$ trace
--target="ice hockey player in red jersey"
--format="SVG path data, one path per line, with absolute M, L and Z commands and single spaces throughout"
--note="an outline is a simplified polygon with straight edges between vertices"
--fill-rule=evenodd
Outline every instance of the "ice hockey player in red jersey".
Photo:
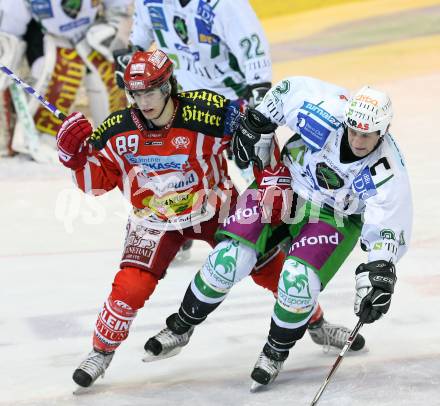
M 74 179 L 80 189 L 89 194 L 100 195 L 117 187 L 131 203 L 133 208 L 128 221 L 125 245 L 119 270 L 114 279 L 111 291 L 97 319 L 93 336 L 93 349 L 75 371 L 72 379 L 82 387 L 89 387 L 108 367 L 118 346 L 127 338 L 130 326 L 138 310 L 144 306 L 181 246 L 189 239 L 199 239 L 215 246 L 214 235 L 223 216 L 228 214 L 230 205 L 235 203 L 237 194 L 229 178 L 223 151 L 228 145 L 239 121 L 239 106 L 214 92 L 203 89 L 178 93 L 172 63 L 164 52 L 156 50 L 152 52 L 139 51 L 135 53 L 125 69 L 124 80 L 129 107 L 111 114 L 94 132 L 87 118 L 79 112 L 73 113 L 65 119 L 57 134 L 58 153 L 61 163 L 74 171 Z M 276 292 L 276 283 L 284 255 L 278 248 L 261 260 L 255 267 L 261 276 L 255 282 Z M 192 334 L 191 330 L 177 337 L 183 346 Z M 323 321 L 319 308 L 315 319 Z

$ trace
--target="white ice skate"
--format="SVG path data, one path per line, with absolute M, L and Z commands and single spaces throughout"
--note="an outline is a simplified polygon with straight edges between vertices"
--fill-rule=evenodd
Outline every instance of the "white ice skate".
M 282 368 L 285 360 L 287 359 L 288 351 L 280 352 L 273 349 L 266 344 L 257 361 L 251 374 L 252 382 L 250 390 L 251 392 L 255 392 L 264 387 L 270 384 L 275 380 Z
M 146 353 L 145 357 L 143 359 L 144 362 L 151 362 L 168 358 L 177 355 L 185 345 L 187 345 L 194 330 L 193 326 L 185 333 L 181 334 L 177 334 L 167 327 L 154 336 L 149 339 L 144 346 Z
M 351 332 L 349 329 L 343 326 L 329 323 L 324 319 L 323 319 L 308 326 L 308 331 L 313 341 L 317 344 L 323 346 L 324 352 L 328 352 L 332 346 L 338 349 L 343 348 Z M 365 340 L 362 335 L 358 334 L 355 339 L 350 348 L 350 351 L 358 351 L 364 348 L 365 344 Z
M 96 380 L 99 376 L 104 377 L 105 372 L 109 365 L 114 355 L 114 352 L 110 353 L 104 353 L 92 350 L 87 357 L 79 366 L 74 372 L 73 377 L 74 382 L 81 387 L 75 391 L 74 394 L 80 393 L 82 388 L 86 388 L 91 386 Z

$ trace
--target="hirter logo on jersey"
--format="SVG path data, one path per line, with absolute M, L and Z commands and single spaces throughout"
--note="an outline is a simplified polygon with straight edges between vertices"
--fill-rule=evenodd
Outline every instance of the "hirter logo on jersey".
M 171 142 L 177 149 L 183 149 L 188 147 L 190 143 L 190 141 L 188 137 L 184 136 L 177 136 L 173 138 Z

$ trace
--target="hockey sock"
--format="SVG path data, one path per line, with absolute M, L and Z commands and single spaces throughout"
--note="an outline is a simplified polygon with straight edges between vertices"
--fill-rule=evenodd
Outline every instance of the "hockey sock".
M 209 303 L 203 302 L 196 297 L 191 288 L 191 286 L 189 286 L 186 292 L 178 312 L 180 319 L 184 322 L 189 325 L 197 325 L 203 322 L 211 312 L 213 312 L 222 302 L 213 303 Z
M 127 337 L 129 333 L 129 329 L 132 322 L 135 317 L 137 312 L 125 303 L 118 300 L 114 300 L 110 295 L 98 316 L 94 332 L 93 341 L 93 345 L 96 350 L 106 353 L 113 352 Z
M 305 333 L 307 328 L 307 324 L 297 328 L 293 329 L 288 329 L 277 325 L 272 318 L 269 334 L 267 341 L 269 346 L 278 351 L 287 351 L 293 347 L 297 341 L 301 339 Z

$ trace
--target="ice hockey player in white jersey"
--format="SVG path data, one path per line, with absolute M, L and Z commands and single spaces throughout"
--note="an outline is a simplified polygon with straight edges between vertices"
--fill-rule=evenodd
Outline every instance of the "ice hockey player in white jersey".
M 234 284 L 248 274 L 255 263 L 257 256 L 273 238 L 287 233 L 292 237 L 291 246 L 279 278 L 277 300 L 273 310 L 268 338 L 251 374 L 254 386 L 270 384 L 276 378 L 295 343 L 302 338 L 316 306 L 319 293 L 325 288 L 359 241 L 363 250 L 368 252 L 368 259 L 354 271 L 356 293 L 354 311 L 364 323 L 374 322 L 389 310 L 396 279 L 396 263 L 408 249 L 412 222 L 411 191 L 403 157 L 389 130 L 393 113 L 390 98 L 384 93 L 366 85 L 350 98 L 346 89 L 309 77 L 289 77 L 271 88 L 257 109 L 248 109 L 233 140 L 234 155 L 238 166 L 245 167 L 252 162 L 265 169 L 258 195 L 251 194 L 233 209 L 218 233 L 226 238 L 211 252 L 201 271 L 188 288 L 178 312 L 168 317 L 166 330 L 169 336 L 178 337 L 186 331 L 180 327 L 178 334 L 170 328 L 171 320 L 190 329 L 199 324 L 223 301 Z M 174 349 L 162 332 L 148 340 L 145 347 L 150 356 L 159 357 Z M 274 161 L 271 147 L 275 127 L 284 125 L 291 129 L 291 138 L 280 142 L 281 158 Z M 268 224 L 264 212 L 280 204 L 275 201 L 280 199 L 287 207 L 280 223 Z M 231 283 L 232 270 L 236 275 Z
M 119 23 L 128 16 L 128 10 L 131 0 L 71 0 L 63 1 L 41 0 L 36 1 L 16 0 L 0 0 L 0 60 L 13 71 L 17 71 L 26 55 L 31 72 L 31 78 L 26 80 L 42 95 L 64 113 L 68 113 L 77 98 L 79 87 L 84 82 L 86 86 L 93 120 L 99 124 L 110 112 L 126 107 L 125 92 L 118 88 L 115 83 L 112 50 L 121 46 L 123 40 L 118 37 Z M 13 130 L 12 118 L 17 114 L 21 134 L 33 131 L 54 137 L 61 121 L 41 106 L 37 100 L 25 100 L 7 76 L 1 75 L 0 80 L 1 101 L 0 106 L 0 131 Z M 27 144 L 26 139 L 18 139 L 24 135 L 16 133 L 13 142 L 22 152 L 26 152 Z M 3 133 L 0 137 L 4 140 L 12 135 Z M 15 109 L 11 104 L 11 93 Z

